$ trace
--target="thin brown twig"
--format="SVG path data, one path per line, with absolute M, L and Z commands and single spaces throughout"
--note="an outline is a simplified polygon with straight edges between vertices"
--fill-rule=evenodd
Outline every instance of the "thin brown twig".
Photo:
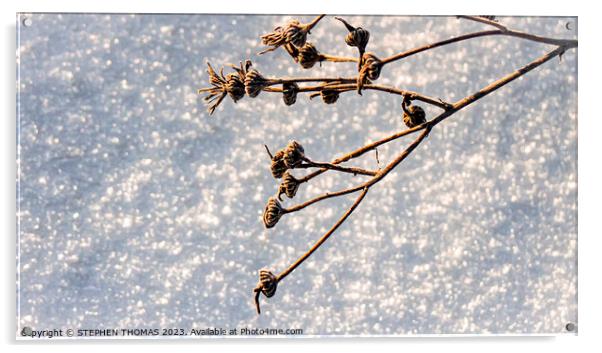
M 355 82 L 358 80 L 355 78 L 331 77 L 300 77 L 296 78 L 278 78 L 268 79 L 270 85 L 274 85 L 286 83 L 290 83 L 319 82 Z M 281 90 L 277 92 L 282 92 Z
M 349 217 L 365 197 L 370 187 L 365 187 L 362 192 L 355 201 L 352 205 L 334 225 L 303 255 L 296 261 L 285 270 L 283 271 L 276 277 L 278 282 L 283 279 L 292 272 L 321 246 L 336 230 L 339 226 L 343 224 L 345 220 Z
M 358 175 L 358 174 L 363 175 L 373 176 L 377 174 L 377 172 L 360 168 L 354 167 L 345 167 L 330 163 L 322 162 L 315 162 L 305 158 L 303 159 L 308 163 L 304 164 L 300 164 L 294 168 L 321 168 L 327 170 L 332 170 Z
M 348 57 L 343 57 L 326 54 L 320 54 L 322 59 L 325 59 L 321 61 L 338 62 L 358 62 L 359 60 L 358 58 Z
M 406 97 L 406 96 L 413 100 L 418 100 L 445 110 L 450 109 L 452 105 L 439 98 L 435 98 L 413 91 L 399 89 L 391 86 L 370 84 L 366 84 L 362 87 L 365 89 L 385 92 Z M 319 92 L 323 90 L 336 90 L 340 92 L 353 91 L 357 90 L 357 84 L 355 78 L 353 81 L 349 80 L 347 84 L 342 82 L 348 79 L 342 79 L 340 84 L 338 82 L 326 85 L 318 85 L 299 87 L 299 92 Z M 283 92 L 283 88 L 272 87 L 268 87 L 263 90 L 267 92 L 281 93 Z M 330 81 L 334 82 L 335 80 Z
M 507 29 L 503 30 L 499 29 L 495 30 L 481 31 L 467 34 L 436 42 L 402 52 L 383 59 L 381 61 L 383 65 L 412 56 L 421 52 L 442 46 L 474 38 L 482 37 L 486 36 L 503 35 L 515 37 L 542 43 L 570 48 L 577 46 L 577 40 L 557 39 L 539 36 L 534 35 L 518 31 Z
M 311 22 L 306 25 L 307 31 L 310 32 L 313 27 L 315 27 L 322 18 L 326 16 L 325 14 L 321 14 L 314 18 Z

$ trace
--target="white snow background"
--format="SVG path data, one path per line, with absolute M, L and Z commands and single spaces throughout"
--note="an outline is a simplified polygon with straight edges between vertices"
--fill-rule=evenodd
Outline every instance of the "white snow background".
M 305 71 L 281 49 L 258 57 L 261 35 L 286 22 L 290 16 L 65 14 L 32 14 L 27 27 L 18 24 L 19 257 L 18 326 L 37 330 L 59 328 L 302 328 L 307 335 L 379 335 L 469 333 L 563 333 L 568 322 L 576 322 L 577 246 L 577 51 L 573 49 L 470 106 L 437 126 L 423 144 L 370 192 L 352 216 L 310 259 L 279 284 L 275 297 L 262 297 L 262 315 L 255 314 L 252 290 L 258 281 L 257 270 L 266 267 L 278 273 L 304 253 L 349 207 L 356 196 L 332 199 L 283 217 L 275 228 L 266 231 L 260 219 L 266 200 L 277 191 L 263 143 L 275 151 L 293 139 L 300 141 L 310 159 L 327 161 L 402 129 L 400 97 L 380 92 L 344 93 L 334 106 L 300 95 L 292 108 L 284 105 L 280 94 L 262 92 L 256 99 L 245 97 L 235 105 L 228 96 L 210 118 L 196 89 L 209 86 L 205 62 L 217 67 L 249 58 L 264 76 L 354 76 L 355 63 L 327 63 Z M 454 102 L 542 55 L 552 47 L 515 38 L 497 36 L 476 39 L 432 50 L 386 66 L 377 83 L 413 90 Z M 453 17 L 407 17 L 349 16 L 345 19 L 372 32 L 368 49 L 383 57 L 420 45 L 489 27 Z M 499 18 L 512 28 L 551 37 L 576 38 L 576 18 Z M 308 39 L 322 52 L 355 57 L 357 53 L 343 42 L 347 30 L 329 15 L 312 32 Z M 361 182 L 365 177 L 328 173 L 302 185 L 296 197 L 285 206 Z M 411 136 L 378 149 L 382 167 L 412 140 Z M 372 170 L 377 167 L 373 152 L 352 163 Z M 427 107 L 429 118 L 439 110 Z

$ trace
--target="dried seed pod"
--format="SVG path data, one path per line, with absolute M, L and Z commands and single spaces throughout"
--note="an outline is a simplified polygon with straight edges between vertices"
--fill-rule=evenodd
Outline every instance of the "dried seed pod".
M 305 69 L 309 69 L 313 67 L 317 62 L 324 60 L 323 56 L 317 50 L 314 45 L 308 42 L 303 46 L 298 48 L 297 62 Z
M 281 194 L 285 193 L 284 194 L 291 199 L 295 196 L 300 184 L 298 179 L 297 180 L 290 172 L 286 171 L 283 176 L 282 181 L 279 187 L 278 198 L 280 199 Z
M 261 36 L 262 43 L 270 47 L 259 53 L 262 54 L 274 50 L 281 46 L 289 44 L 293 46 L 300 47 L 306 43 L 307 35 L 312 26 L 311 24 L 302 24 L 297 20 L 291 20 L 283 27 L 280 26 L 275 28 L 272 32 Z
M 294 82 L 285 82 L 283 85 L 283 99 L 284 103 L 288 106 L 292 105 L 296 102 L 297 94 L 299 90 L 299 86 Z
M 285 148 L 284 151 L 283 161 L 287 168 L 291 169 L 297 166 L 302 163 L 304 156 L 304 149 L 298 142 L 293 140 L 294 141 L 289 142 Z
M 271 32 L 261 36 L 262 42 L 265 45 L 271 47 L 259 53 L 261 54 L 274 50 L 280 46 L 286 44 L 286 39 L 283 32 L 284 32 L 282 27 L 278 26 Z
M 370 37 L 370 35 L 368 31 L 360 27 L 359 27 L 352 31 L 346 36 L 345 41 L 348 45 L 354 47 L 358 47 L 358 48 L 362 54 L 364 52 Z
M 367 80 L 375 80 L 379 78 L 383 64 L 381 60 L 372 53 L 364 53 L 361 59 L 361 68 L 358 77 L 357 83 L 358 93 L 361 94 L 361 90 L 364 84 Z
M 368 43 L 370 37 L 370 33 L 366 30 L 360 27 L 355 27 L 351 25 L 343 19 L 338 17 L 334 17 L 343 23 L 349 32 L 345 39 L 346 44 L 352 47 L 357 47 L 360 52 L 360 56 L 363 54 Z
M 257 286 L 260 290 L 262 294 L 269 298 L 273 296 L 276 293 L 278 281 L 276 276 L 270 271 L 265 269 L 259 270 L 259 282 Z
M 245 93 L 245 87 L 244 80 L 238 74 L 232 73 L 227 75 L 226 80 L 225 88 L 229 96 L 236 102 L 244 97 Z
M 306 41 L 308 31 L 307 26 L 301 24 L 296 20 L 292 20 L 283 28 L 283 33 L 287 43 L 290 43 L 297 47 L 300 47 L 304 45 Z
M 259 300 L 260 294 L 264 294 L 268 298 L 269 298 L 275 295 L 277 289 L 278 279 L 272 272 L 266 269 L 259 270 L 259 281 L 257 285 L 254 289 L 255 297 L 255 303 L 258 315 L 260 313 L 260 309 Z
M 383 65 L 380 59 L 371 53 L 365 53 L 362 57 L 362 71 L 364 71 L 367 78 L 371 80 L 375 80 L 379 78 L 381 70 Z
M 411 105 L 404 110 L 403 117 L 403 121 L 408 128 L 412 128 L 416 126 L 420 125 L 426 122 L 426 118 L 425 111 L 419 106 Z
M 285 163 L 283 158 L 284 156 L 284 151 L 280 149 L 273 157 L 271 163 L 271 172 L 274 178 L 278 179 L 281 178 L 288 168 L 287 167 Z
M 284 213 L 284 209 L 275 197 L 270 197 L 264 211 L 263 217 L 263 221 L 266 228 L 271 228 L 275 226 L 281 217 Z
M 262 76 L 256 69 L 251 69 L 246 72 L 244 84 L 245 84 L 245 90 L 248 95 L 253 98 L 257 96 L 264 88 L 268 86 L 269 81 Z
M 336 103 L 339 97 L 339 92 L 335 90 L 329 89 L 324 89 L 320 91 L 320 94 L 325 104 L 332 104 Z

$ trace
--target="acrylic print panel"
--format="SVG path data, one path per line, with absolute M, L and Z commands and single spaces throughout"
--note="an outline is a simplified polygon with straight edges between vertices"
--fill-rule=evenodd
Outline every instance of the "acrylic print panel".
M 370 32 L 363 68 L 362 95 L 357 94 L 358 50 L 345 44 L 348 29 L 331 15 L 324 17 L 305 38 L 322 54 L 346 58 L 341 62 L 323 61 L 306 70 L 281 47 L 258 56 L 266 47 L 259 38 L 296 17 L 305 25 L 316 16 L 97 14 L 18 14 L 18 336 L 129 337 L 303 336 L 453 334 L 563 334 L 577 331 L 576 270 L 577 222 L 577 48 L 568 48 L 559 61 L 557 45 L 503 35 L 489 35 L 442 46 L 381 66 L 383 58 L 423 45 L 478 31 L 499 31 L 490 24 L 455 17 L 351 16 L 344 19 Z M 403 122 L 402 95 L 377 90 L 384 86 L 418 93 L 405 107 L 422 107 L 429 122 L 463 98 L 551 52 L 552 59 L 439 122 L 426 137 L 424 123 L 414 133 L 394 139 L 300 185 L 293 199 L 283 194 L 280 205 L 288 209 L 325 193 L 354 187 L 380 176 L 404 149 L 423 138 L 411 154 L 371 187 L 356 209 L 314 253 L 279 282 L 265 271 L 262 286 L 256 287 L 261 268 L 280 276 L 344 215 L 362 191 L 329 198 L 278 218 L 278 203 L 267 201 L 278 193 L 280 181 L 271 176 L 274 162 L 299 179 L 338 157 L 408 128 Z M 576 17 L 499 17 L 494 24 L 545 37 L 577 40 Z M 318 80 L 298 83 L 296 102 L 288 107 L 283 101 L 282 83 L 262 82 L 258 74 L 267 79 L 308 77 Z M 294 43 L 303 49 L 304 27 L 289 26 L 286 33 L 274 32 L 272 44 Z M 223 100 L 210 116 L 202 98 L 212 93 Z M 207 62 L 215 69 L 215 92 L 197 91 L 210 86 Z M 320 78 L 350 78 L 329 84 L 337 88 L 322 91 Z M 303 155 L 293 146 L 278 154 L 293 139 L 303 146 Z M 258 288 L 262 314 L 256 312 L 254 288 Z M 360 173 L 347 173 L 351 167 L 362 169 Z M 273 163 L 264 145 L 275 155 Z M 420 125 L 420 116 L 409 114 Z

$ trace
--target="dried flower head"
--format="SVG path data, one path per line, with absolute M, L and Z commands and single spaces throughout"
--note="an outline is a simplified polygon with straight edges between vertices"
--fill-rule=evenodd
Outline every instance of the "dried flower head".
M 298 142 L 293 140 L 289 142 L 283 151 L 284 152 L 283 159 L 285 164 L 287 168 L 291 169 L 297 166 L 302 163 L 304 157 L 304 149 Z
M 244 83 L 245 85 L 245 90 L 248 95 L 253 98 L 257 96 L 263 89 L 269 85 L 269 80 L 265 79 L 257 70 L 250 68 L 249 64 L 249 68 L 246 72 Z
M 283 85 L 283 99 L 284 103 L 288 106 L 293 105 L 296 101 L 297 95 L 299 90 L 299 86 L 294 82 L 285 82 Z
M 404 106 L 403 121 L 408 128 L 412 128 L 416 126 L 420 125 L 426 122 L 426 118 L 425 111 L 419 106 L 414 105 L 410 105 L 407 109 Z
M 221 70 L 219 76 L 212 67 L 208 61 L 207 63 L 208 67 L 207 72 L 209 75 L 209 80 L 212 87 L 205 89 L 201 89 L 197 92 L 201 93 L 206 92 L 210 92 L 204 99 L 208 106 L 208 111 L 211 115 L 223 100 L 227 94 L 226 85 L 226 79 L 223 75 L 223 69 Z
M 230 65 L 237 73 L 230 73 L 224 78 L 223 67 L 218 75 L 209 63 L 207 63 L 208 67 L 207 71 L 209 75 L 211 87 L 197 90 L 200 93 L 209 92 L 209 95 L 204 98 L 208 105 L 208 110 L 211 115 L 227 95 L 231 97 L 235 103 L 244 97 L 245 91 L 244 81 L 247 70 L 251 65 L 251 61 L 247 60 L 244 65 L 241 61 L 240 68 L 230 64 Z
M 280 200 L 283 193 L 288 197 L 292 199 L 295 196 L 300 184 L 299 180 L 298 180 L 288 171 L 286 171 L 283 176 L 282 181 L 279 187 L 278 197 Z
M 332 104 L 336 103 L 339 97 L 339 91 L 330 89 L 324 89 L 322 90 L 321 90 L 320 94 L 325 104 Z
M 308 33 L 315 23 L 306 24 L 302 24 L 297 20 L 291 20 L 284 26 L 279 26 L 269 33 L 261 36 L 262 42 L 265 45 L 270 47 L 259 53 L 261 54 L 272 51 L 283 45 L 290 44 L 297 47 L 300 47 L 304 45 L 306 41 Z
M 346 44 L 352 47 L 357 47 L 360 53 L 360 57 L 364 53 L 370 37 L 370 33 L 366 30 L 360 27 L 355 27 L 351 25 L 343 19 L 338 17 L 334 17 L 343 23 L 349 32 L 345 39 Z
M 380 75 L 383 64 L 381 60 L 372 53 L 364 53 L 361 59 L 361 68 L 358 76 L 357 85 L 358 93 L 361 94 L 361 90 L 364 84 L 368 80 L 372 81 L 378 79 Z
M 307 36 L 309 29 L 306 25 L 302 25 L 296 20 L 292 20 L 284 27 L 283 31 L 286 42 L 291 44 L 297 47 L 301 47 L 305 44 Z
M 275 197 L 270 197 L 264 211 L 263 217 L 263 221 L 266 228 L 271 228 L 275 226 L 281 217 L 285 212 L 284 209 Z
M 225 88 L 228 93 L 228 95 L 232 98 L 235 103 L 239 100 L 243 98 L 245 94 L 244 78 L 241 79 L 240 75 L 233 73 L 231 73 L 226 76 L 226 81 Z
M 309 42 L 302 46 L 298 48 L 298 53 L 296 61 L 300 64 L 303 68 L 308 69 L 312 68 L 317 62 L 324 60 L 324 57 L 318 51 L 313 44 L 309 43 Z
M 259 281 L 257 285 L 254 289 L 255 295 L 255 303 L 258 315 L 260 313 L 259 298 L 260 294 L 264 294 L 268 298 L 274 296 L 276 292 L 278 283 L 278 278 L 270 271 L 266 269 L 259 270 Z
M 272 174 L 274 178 L 278 179 L 281 178 L 288 168 L 287 167 L 285 163 L 283 158 L 284 156 L 284 152 L 283 150 L 279 150 L 272 158 L 270 169 Z

